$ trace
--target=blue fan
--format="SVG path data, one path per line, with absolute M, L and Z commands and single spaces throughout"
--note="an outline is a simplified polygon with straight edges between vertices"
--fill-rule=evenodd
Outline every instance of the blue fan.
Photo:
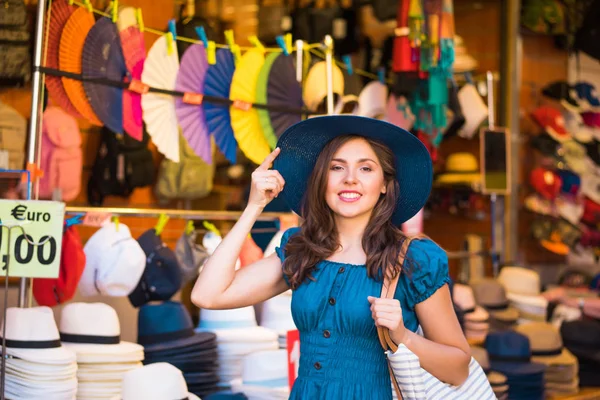
M 104 78 L 121 82 L 127 74 L 127 70 L 117 27 L 109 18 L 101 17 L 94 25 L 89 32 L 85 40 L 82 56 L 82 75 L 86 78 Z M 123 133 L 123 89 L 84 81 L 83 84 L 86 95 L 93 110 L 103 124 L 112 131 L 118 133 Z
M 203 105 L 205 113 L 206 122 L 210 134 L 214 136 L 217 146 L 229 161 L 234 164 L 237 158 L 237 143 L 232 128 L 228 104 L 220 104 L 204 101 Z M 216 53 L 216 64 L 209 66 L 205 76 L 204 87 L 204 95 L 225 98 L 229 98 L 230 88 L 235 68 L 234 58 L 230 51 L 226 49 L 219 49 Z
M 293 56 L 279 56 L 274 61 L 271 68 L 268 80 L 267 89 L 267 103 L 270 105 L 275 105 L 298 109 L 303 107 L 302 89 L 296 78 L 296 74 L 295 61 Z M 293 125 L 301 120 L 301 115 L 274 111 L 269 111 L 272 126 L 276 136 L 279 138 L 287 128 Z

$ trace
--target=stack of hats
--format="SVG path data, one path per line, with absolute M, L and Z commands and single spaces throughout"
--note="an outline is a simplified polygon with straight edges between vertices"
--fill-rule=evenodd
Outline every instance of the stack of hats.
M 242 393 L 250 400 L 284 400 L 288 399 L 290 394 L 288 377 L 287 358 L 287 354 L 286 350 L 272 350 L 268 351 L 261 351 L 253 353 L 245 357 L 243 361 L 242 374 L 241 378 L 236 379 L 231 382 L 231 387 L 233 391 Z
M 95 296 L 99 295 L 119 297 L 128 296 L 138 284 L 146 266 L 146 258 L 144 252 L 136 240 L 132 238 L 129 228 L 123 223 L 116 224 L 112 222 L 105 224 L 89 238 L 84 247 L 86 263 L 79 285 L 79 291 L 82 296 Z
M 516 328 L 516 331 L 528 337 L 531 345 L 533 361 L 539 363 L 546 365 L 545 380 L 546 393 L 553 395 L 564 395 L 575 394 L 579 391 L 578 368 L 577 358 L 567 349 L 563 347 L 563 343 L 559 332 L 555 327 L 548 323 L 542 322 L 534 322 L 520 325 Z
M 506 376 L 509 388 L 508 393 L 508 398 L 512 400 L 544 400 L 544 377 L 545 365 L 531 362 L 531 349 L 529 339 L 525 336 L 519 333 L 507 330 L 508 331 L 492 332 L 486 337 L 485 346 L 489 356 L 491 370 L 499 372 Z
M 73 352 L 61 345 L 59 332 L 51 309 L 44 306 L 29 308 L 8 308 L 3 322 L 2 331 L 6 330 L 3 340 L 7 356 L 6 361 L 4 394 L 7 398 L 18 399 L 46 399 L 51 400 L 74 399 L 77 391 L 77 368 L 76 357 Z
M 484 348 L 476 346 L 471 346 L 471 355 L 480 365 L 485 373 L 494 393 L 498 400 L 508 400 L 508 393 L 509 389 L 507 377 L 503 374 L 491 370 L 489 359 L 487 352 Z
M 183 304 L 172 301 L 161 302 L 163 303 L 147 304 L 141 307 L 138 317 L 138 343 L 144 346 L 145 356 L 144 365 L 162 362 L 167 362 L 181 370 L 190 392 L 202 397 L 218 390 L 216 385 L 219 380 L 217 373 L 217 359 L 216 338 L 214 334 L 206 332 L 195 333 L 191 317 Z
M 109 399 L 112 400 L 159 400 L 174 399 L 201 400 L 196 394 L 190 393 L 183 375 L 181 371 L 172 365 L 167 363 L 156 363 L 148 365 L 129 372 L 124 375 L 121 384 L 122 390 L 122 395 Z
M 579 384 L 583 387 L 589 386 L 600 387 L 600 322 L 593 320 L 582 320 L 565 322 L 561 326 L 560 331 L 564 345 L 571 353 L 577 357 L 579 368 Z
M 127 296 L 134 307 L 139 307 L 151 301 L 163 301 L 170 300 L 180 289 L 182 285 L 182 273 L 178 262 L 174 252 L 164 243 L 154 228 L 146 231 L 138 238 L 138 242 L 145 255 L 145 265 L 142 275 L 133 291 Z
M 488 311 L 490 316 L 489 321 L 490 327 L 490 331 L 501 331 L 513 327 L 517 322 L 519 315 L 518 311 L 513 307 L 509 303 L 504 286 L 494 279 L 488 278 L 482 278 L 473 282 L 471 285 L 475 297 L 476 303 L 482 306 Z
M 457 283 L 453 285 L 453 300 L 456 306 L 461 310 L 463 317 L 463 329 L 467 338 L 471 342 L 483 343 L 489 331 L 489 313 L 480 306 L 476 305 L 473 289 L 467 285 Z
M 507 297 L 510 302 L 519 312 L 519 319 L 518 323 L 535 322 L 542 322 L 546 321 L 548 304 L 547 300 L 540 295 L 540 277 L 538 273 L 532 270 L 516 266 L 504 266 L 501 270 L 497 280 L 505 287 L 507 293 Z
M 77 396 L 78 400 L 110 399 L 121 394 L 121 379 L 126 372 L 141 367 L 144 356 L 143 347 L 137 344 L 120 341 L 120 325 L 116 311 L 108 305 L 103 303 L 69 303 L 63 309 L 60 324 L 60 335 L 63 345 L 76 354 L 78 366 L 77 373 L 78 385 Z
M 278 336 L 277 332 L 257 325 L 255 309 L 251 306 L 227 310 L 216 310 L 200 309 L 200 320 L 196 332 L 212 332 L 216 335 L 219 369 L 218 368 L 219 388 L 229 388 L 231 381 L 241 378 L 244 357 L 258 351 L 275 350 L 279 349 Z
M 279 337 L 279 348 L 284 349 L 287 347 L 287 335 L 288 331 L 296 330 L 296 327 L 292 317 L 291 310 L 292 294 L 291 289 L 264 302 L 262 308 L 260 326 L 277 332 Z

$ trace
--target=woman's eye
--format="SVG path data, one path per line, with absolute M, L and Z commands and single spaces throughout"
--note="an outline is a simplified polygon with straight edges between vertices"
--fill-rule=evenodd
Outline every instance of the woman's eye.
M 367 172 L 371 172 L 373 170 L 369 167 L 363 167 L 362 170 Z
M 331 170 L 338 171 L 342 169 L 342 167 L 338 165 L 333 165 L 331 168 Z

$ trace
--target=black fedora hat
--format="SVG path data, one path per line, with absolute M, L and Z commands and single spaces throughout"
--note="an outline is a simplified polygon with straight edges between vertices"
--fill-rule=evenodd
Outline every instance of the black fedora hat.
M 337 137 L 345 135 L 355 135 L 376 140 L 388 146 L 395 155 L 396 177 L 400 187 L 400 193 L 392 219 L 395 225 L 399 225 L 416 215 L 426 203 L 432 187 L 433 173 L 432 160 L 427 149 L 419 139 L 407 131 L 395 125 L 376 119 L 350 115 L 335 115 L 309 118 L 290 127 L 283 133 L 278 142 L 281 151 L 274 163 L 273 168 L 279 171 L 287 183 L 282 192 L 291 209 L 301 216 L 303 198 L 307 190 L 307 184 L 320 153 L 327 143 Z

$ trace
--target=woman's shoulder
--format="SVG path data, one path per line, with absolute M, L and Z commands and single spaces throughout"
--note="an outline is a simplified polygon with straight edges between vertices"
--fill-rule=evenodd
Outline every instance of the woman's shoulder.
M 286 256 L 285 251 L 285 247 L 290 238 L 296 234 L 300 232 L 300 227 L 291 227 L 293 228 L 288 228 L 283 234 L 281 238 L 279 246 L 277 246 L 275 250 L 281 261 L 284 261 Z
M 433 261 L 438 261 L 447 262 L 447 253 L 435 242 L 429 238 L 425 237 L 420 237 L 411 239 L 408 249 L 407 256 L 410 259 L 428 262 Z

